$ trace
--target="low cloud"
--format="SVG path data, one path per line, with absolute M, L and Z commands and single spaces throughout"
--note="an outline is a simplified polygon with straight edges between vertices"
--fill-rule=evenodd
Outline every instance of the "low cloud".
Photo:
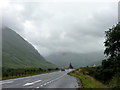
M 113 25 L 117 23 L 117 17 L 118 19 L 117 12 L 117 2 L 89 2 L 90 3 L 82 2 L 77 2 L 79 3 L 72 1 L 74 2 L 38 2 L 40 3 L 32 2 L 10 3 L 5 7 L 3 9 L 3 24 L 7 25 L 9 27 L 14 30 L 22 36 L 31 43 L 32 43 L 37 50 L 44 56 L 46 56 L 52 53 L 57 52 L 66 52 L 85 53 L 99 51 L 104 49 L 103 43 L 104 41 L 104 34 L 105 30 L 107 30 Z

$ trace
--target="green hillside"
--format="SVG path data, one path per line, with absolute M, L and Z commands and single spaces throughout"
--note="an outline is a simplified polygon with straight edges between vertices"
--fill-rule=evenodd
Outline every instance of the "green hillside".
M 32 45 L 25 40 L 19 35 L 14 31 L 7 27 L 3 27 L 2 30 L 2 47 L 3 45 L 2 50 L 2 67 L 7 68 L 41 68 L 45 69 L 50 68 L 56 68 L 56 65 L 52 64 L 51 63 L 46 61 L 38 52 Z

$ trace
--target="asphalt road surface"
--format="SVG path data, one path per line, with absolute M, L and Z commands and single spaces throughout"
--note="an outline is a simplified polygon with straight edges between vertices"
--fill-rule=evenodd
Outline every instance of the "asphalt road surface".
M 0 85 L 2 85 L 2 88 L 76 88 L 78 87 L 77 80 L 76 78 L 71 76 L 67 75 L 68 72 L 70 72 L 70 70 L 65 70 L 67 71 L 61 71 L 50 73 L 38 75 L 26 77 L 19 78 L 6 80 L 0 81 Z

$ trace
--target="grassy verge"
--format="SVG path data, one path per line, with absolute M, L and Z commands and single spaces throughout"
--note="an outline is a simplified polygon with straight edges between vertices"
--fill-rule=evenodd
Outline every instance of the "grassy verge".
M 34 74 L 30 74 L 18 76 L 12 76 L 6 77 L 2 77 L 2 79 L 0 77 L 0 80 L 14 79 L 16 78 L 25 77 L 37 75 L 49 73 L 56 72 L 60 70 L 56 70 L 54 71 L 50 71 L 39 73 Z
M 80 88 L 109 88 L 103 84 L 92 77 L 88 75 L 84 75 L 81 71 L 81 69 L 78 69 L 73 71 L 67 74 L 69 74 L 70 75 L 78 78 L 79 80 L 78 84 Z

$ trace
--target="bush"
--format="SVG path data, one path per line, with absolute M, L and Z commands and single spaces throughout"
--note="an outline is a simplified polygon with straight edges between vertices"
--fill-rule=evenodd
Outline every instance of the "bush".
M 113 88 L 120 88 L 120 73 L 119 73 L 114 76 L 113 77 L 109 84 L 110 87 Z

